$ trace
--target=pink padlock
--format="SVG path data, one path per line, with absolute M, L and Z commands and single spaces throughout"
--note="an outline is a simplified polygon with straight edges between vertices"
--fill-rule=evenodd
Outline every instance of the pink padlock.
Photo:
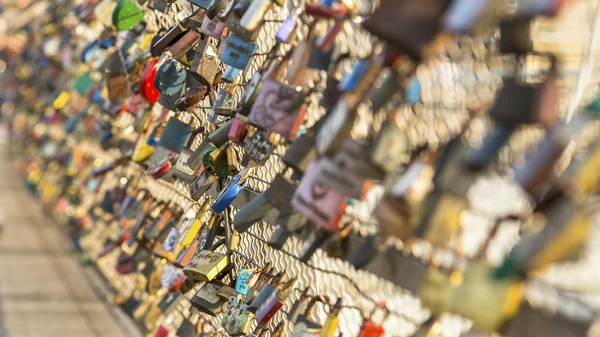
M 246 123 L 236 118 L 237 119 L 234 119 L 231 127 L 228 133 L 228 138 L 232 141 L 238 143 L 243 143 L 243 142 L 246 137 L 248 131 L 249 125 Z
M 326 231 L 333 232 L 339 229 L 341 217 L 344 214 L 348 198 L 344 195 L 319 182 L 318 176 L 319 172 L 319 165 L 317 160 L 313 160 L 309 165 L 307 170 L 302 178 L 294 196 L 292 202 L 294 208 L 318 226 Z

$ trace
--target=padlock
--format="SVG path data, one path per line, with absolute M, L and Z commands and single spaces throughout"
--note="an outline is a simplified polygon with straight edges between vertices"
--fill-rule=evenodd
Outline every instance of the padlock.
M 171 292 L 173 293 L 169 293 L 159 302 L 158 307 L 163 314 L 168 314 L 175 310 L 179 302 L 180 301 L 181 301 L 183 297 L 181 293 L 177 292 Z
M 334 337 L 339 324 L 339 313 L 342 307 L 342 299 L 341 297 L 337 299 L 335 304 L 331 307 L 330 311 L 327 316 L 326 320 L 320 332 L 320 337 Z
M 340 98 L 336 105 L 326 118 L 319 130 L 316 136 L 316 149 L 319 154 L 330 156 L 334 155 L 341 147 L 344 142 L 349 136 L 357 116 L 355 112 L 348 109 L 349 97 L 345 95 Z
M 179 268 L 184 268 L 191 260 L 195 254 L 199 241 L 197 240 L 193 240 L 190 244 L 190 245 L 182 249 L 174 260 L 173 265 Z M 194 280 L 189 280 L 188 284 L 189 283 L 196 284 L 192 281 Z
M 112 14 L 112 24 L 116 27 L 118 31 L 124 31 L 129 30 L 141 23 L 144 19 L 145 12 L 139 3 L 135 0 L 119 0 Z
M 501 8 L 500 3 L 495 0 L 487 0 L 474 3 L 470 1 L 461 0 L 452 2 L 447 9 L 442 18 L 442 26 L 448 31 L 457 34 L 482 35 L 490 32 L 498 22 L 499 17 L 498 13 Z
M 202 101 L 203 101 L 209 92 L 209 88 L 203 85 L 199 85 L 194 87 L 190 88 L 179 98 L 174 102 L 174 105 L 178 111 L 188 111 L 192 110 Z
M 341 80 L 338 86 L 338 89 L 343 92 L 352 92 L 356 90 L 361 79 L 364 78 L 371 65 L 369 59 L 361 59 L 353 68 L 351 72 Z
M 249 125 L 241 120 L 234 117 L 231 129 L 229 130 L 228 137 L 230 141 L 237 143 L 243 143 L 246 138 L 247 132 L 248 134 Z
M 533 19 L 520 19 L 516 18 L 514 19 L 505 19 L 500 22 L 500 40 L 498 45 L 499 52 L 505 54 L 513 54 L 522 55 L 534 51 L 532 31 L 533 29 Z
M 239 194 L 243 189 L 251 171 L 246 169 L 234 177 L 228 184 L 219 194 L 215 199 L 215 203 L 211 207 L 212 211 L 218 214 L 222 213 L 233 201 Z
M 234 146 L 230 146 L 226 148 L 227 159 L 227 163 L 230 176 L 231 175 L 237 175 L 240 171 L 241 165 L 240 160 L 241 160 L 239 151 Z
M 250 303 L 249 309 L 253 311 L 258 310 L 270 297 L 274 293 L 278 291 L 283 284 L 283 273 L 272 276 L 265 273 L 262 284 L 260 284 L 255 288 L 255 297 L 247 296 L 246 298 Z M 256 293 L 257 289 L 259 293 Z
M 381 226 L 381 232 L 383 237 L 393 236 L 402 239 L 408 239 L 417 223 L 418 210 L 424 199 L 427 194 L 432 188 L 432 180 L 434 173 L 433 167 L 426 162 L 420 161 L 415 161 L 408 167 L 403 175 L 388 188 L 377 204 L 373 214 L 379 222 Z
M 204 169 L 194 180 L 190 185 L 189 190 L 190 194 L 190 198 L 197 202 L 201 198 L 217 179 L 218 178 L 211 174 L 208 170 Z
M 161 147 L 158 147 L 150 159 L 150 164 L 148 169 L 148 173 L 151 174 L 154 179 L 159 179 L 163 177 L 170 172 L 173 166 L 173 162 L 176 160 L 177 154 L 165 149 Z
M 285 210 L 281 210 L 276 220 L 276 224 L 274 232 L 267 242 L 268 245 L 276 249 L 282 249 L 286 241 L 293 233 L 297 233 L 308 226 L 308 221 L 305 216 L 294 211 L 292 207 L 287 207 Z
M 157 72 L 158 58 L 153 58 L 147 63 L 145 68 L 141 76 L 139 84 L 139 90 L 143 97 L 151 103 L 155 103 L 157 101 L 160 94 L 156 88 L 154 82 Z
M 250 331 L 252 325 L 255 321 L 255 314 L 248 310 L 247 305 L 238 302 L 237 296 L 235 296 L 230 298 L 222 320 L 221 325 L 226 333 L 230 336 L 240 336 L 247 335 Z
M 176 334 L 179 337 L 194 337 L 198 335 L 198 323 L 193 323 L 191 318 L 192 317 L 184 319 L 179 328 L 177 329 Z
M 263 128 L 277 133 L 289 139 L 294 139 L 303 120 L 306 113 L 306 106 L 304 102 L 306 95 L 299 86 L 292 85 L 298 81 L 297 76 L 301 73 L 299 69 L 300 65 L 296 65 L 295 70 L 289 68 L 284 81 L 283 74 L 283 67 L 291 60 L 294 53 L 294 49 L 286 54 L 282 61 L 269 70 L 265 76 L 260 90 L 252 106 L 249 116 L 249 122 Z M 297 106 L 292 108 L 292 102 L 297 101 L 301 102 Z
M 228 177 L 230 173 L 227 158 L 227 147 L 223 146 L 212 151 L 204 158 L 208 159 L 204 163 L 205 168 L 218 177 L 223 179 Z
M 311 319 L 311 315 L 315 305 L 319 301 L 328 303 L 328 298 L 323 296 L 314 296 L 308 303 L 304 312 L 301 316 L 298 316 L 294 322 L 294 326 L 292 330 L 292 336 L 319 336 L 322 328 L 320 324 Z
M 551 67 L 545 80 L 538 84 L 519 83 L 516 79 L 508 79 L 504 81 L 504 86 L 496 97 L 494 105 L 490 111 L 490 115 L 498 121 L 510 125 L 521 124 L 542 123 L 545 127 L 550 127 L 554 125 L 558 119 L 558 89 L 556 85 L 556 63 L 556 59 L 552 57 L 550 61 Z
M 216 280 L 213 280 L 204 284 L 197 293 L 190 301 L 193 307 L 194 307 L 200 311 L 214 317 L 222 313 L 226 308 L 226 306 L 230 297 L 235 295 L 235 291 L 230 287 L 221 282 Z M 219 293 L 226 293 L 231 294 L 228 296 L 220 296 Z
M 275 149 L 276 145 L 271 142 L 267 133 L 260 131 L 254 131 L 253 135 L 250 135 L 244 147 L 244 156 L 242 162 L 242 166 L 250 167 L 264 165 Z
M 191 168 L 187 163 L 188 159 L 193 153 L 191 150 L 184 148 L 179 155 L 176 163 L 173 169 L 173 175 L 177 177 L 186 183 L 191 184 L 198 176 L 198 171 Z
M 284 21 L 277 31 L 275 35 L 276 40 L 281 43 L 291 43 L 293 39 L 296 35 L 296 31 L 298 26 L 298 18 L 304 9 L 300 8 L 295 8 L 292 12 Z
M 191 67 L 197 49 L 196 47 L 201 38 L 200 34 L 197 33 L 194 29 L 190 29 L 180 38 L 173 44 L 169 48 L 170 53 L 172 54 L 174 59 L 175 59 L 187 67 Z
M 129 96 L 128 78 L 127 77 L 128 75 L 125 71 L 124 64 L 117 51 L 116 51 L 107 57 L 105 72 L 106 85 L 108 90 L 108 97 L 111 101 L 116 102 L 124 99 Z
M 202 220 L 208 212 L 210 204 L 208 200 L 205 200 L 201 206 L 198 215 L 194 218 L 184 218 L 181 224 L 178 228 L 180 235 L 177 244 L 182 247 L 189 247 L 200 231 L 202 227 Z
M 188 1 L 202 9 L 206 10 L 214 6 L 217 1 L 218 0 L 188 0 Z
M 229 140 L 228 135 L 229 132 L 234 122 L 232 118 L 231 120 L 227 121 L 224 125 L 219 126 L 215 131 L 208 135 L 208 138 L 212 144 L 218 148 L 220 148 L 227 144 L 228 140 Z
M 390 116 L 384 122 L 380 130 L 375 136 L 368 150 L 370 162 L 387 172 L 396 172 L 401 168 L 404 163 L 401 154 L 406 153 L 408 150 L 409 141 L 406 135 L 399 127 L 395 120 Z
M 186 33 L 188 29 L 182 24 L 177 24 L 161 36 L 157 37 L 153 43 L 151 47 L 151 55 L 154 57 L 160 56 L 164 52 L 182 37 Z
M 525 0 L 517 3 L 516 9 L 514 15 L 517 18 L 528 18 L 530 19 L 537 16 L 548 16 L 550 17 L 558 15 L 559 11 L 570 1 L 566 0 L 547 0 L 541 1 Z
M 277 174 L 272 182 L 269 186 L 266 191 L 257 196 L 237 211 L 234 220 L 234 226 L 237 231 L 242 232 L 246 231 L 255 223 L 263 218 L 272 210 L 276 208 L 280 209 L 281 205 L 292 198 L 297 185 L 280 174 Z
M 296 139 L 288 148 L 281 159 L 284 164 L 292 168 L 297 172 L 304 173 L 308 167 L 309 163 L 316 158 L 315 137 L 312 133 L 305 133 Z
M 313 161 L 309 166 L 298 187 L 295 192 L 292 204 L 296 210 L 304 215 L 318 226 L 330 232 L 336 231 L 339 227 L 340 220 L 345 211 L 347 201 L 347 197 L 340 193 L 329 188 L 318 181 L 318 161 Z
M 397 48 L 399 52 L 407 55 L 416 61 L 420 61 L 427 56 L 427 50 L 439 35 L 442 31 L 441 20 L 451 1 L 447 0 L 426 0 L 426 2 L 418 0 L 412 0 L 399 2 L 392 0 L 381 1 L 381 5 L 361 24 L 366 30 Z
M 378 309 L 383 310 L 384 314 L 383 321 L 387 318 L 389 312 L 385 306 L 385 303 L 378 303 L 376 306 L 367 318 L 362 324 L 358 337 L 379 337 L 383 336 L 384 332 L 383 324 L 377 323 L 373 321 L 373 316 Z
M 215 240 L 217 232 L 220 227 L 220 223 L 222 219 L 222 215 L 211 213 L 211 216 L 205 225 L 203 226 L 198 238 L 198 244 L 196 248 L 196 255 L 200 254 L 204 250 L 208 250 L 215 244 L 216 246 Z
M 223 63 L 241 70 L 245 69 L 257 48 L 256 44 L 244 40 L 234 35 L 230 35 L 222 41 L 223 49 L 219 51 L 219 57 Z
M 483 261 L 471 261 L 468 266 L 462 277 L 462 283 L 457 287 L 451 287 L 448 305 L 449 305 L 448 312 L 453 312 L 468 318 L 472 320 L 475 326 L 489 331 L 498 332 L 502 329 L 505 323 L 513 317 L 518 311 L 523 301 L 524 289 L 524 284 L 520 280 L 513 278 L 506 278 L 501 280 L 495 279 L 489 274 L 494 270 Z
M 598 176 L 594 172 L 598 172 L 600 161 L 600 143 L 596 139 L 589 147 L 585 154 L 585 158 L 578 160 L 573 160 L 563 175 L 559 178 L 561 186 L 565 186 L 565 189 L 569 190 L 573 195 L 585 197 L 588 196 L 597 189 L 599 182 Z
M 204 138 L 201 144 L 195 149 L 194 150 L 188 159 L 187 164 L 191 169 L 198 170 L 203 163 L 203 157 L 206 150 L 211 146 L 210 142 L 208 138 Z
M 292 278 L 283 284 L 276 292 L 272 293 L 266 301 L 257 309 L 256 314 L 256 318 L 258 325 L 264 326 L 268 324 L 270 320 L 283 306 L 291 293 L 295 289 L 292 287 L 296 284 L 296 279 Z
M 230 265 L 230 258 L 228 254 L 223 254 L 213 251 L 218 248 L 224 242 L 220 242 L 209 250 L 203 250 L 193 258 L 183 270 L 184 274 L 190 279 L 200 282 L 205 282 L 213 280 L 213 279 Z
M 374 184 L 375 179 L 379 180 L 383 179 L 383 174 L 367 162 L 366 153 L 368 144 L 366 142 L 349 138 L 342 146 L 332 159 L 326 158 L 319 159 L 318 177 L 317 181 L 349 197 L 362 200 L 368 191 Z
M 244 118 L 248 116 L 259 92 L 262 85 L 262 79 L 264 75 L 261 71 L 256 71 L 253 75 L 249 82 L 244 86 L 244 92 L 241 98 L 240 102 L 238 106 L 237 117 L 244 121 Z
M 506 144 L 512 135 L 516 130 L 517 126 L 513 125 L 508 125 L 498 121 L 494 127 L 484 139 L 481 147 L 472 151 L 466 159 L 465 157 L 465 164 L 468 168 L 479 171 L 484 169 L 488 164 L 492 163 L 502 147 Z
M 204 48 L 199 48 L 198 52 L 195 56 L 192 64 L 190 68 L 190 74 L 203 85 L 209 88 L 212 88 L 219 71 L 219 61 L 217 57 L 217 52 L 214 46 L 205 42 L 206 44 Z
M 538 232 L 522 237 L 513 248 L 499 267 L 495 270 L 495 277 L 500 279 L 514 277 L 525 277 L 530 273 L 538 271 L 551 264 L 561 262 L 577 256 L 586 243 L 591 227 L 591 221 L 589 213 L 576 207 L 572 202 L 563 196 L 554 201 L 551 207 L 542 213 L 546 223 L 543 229 Z
M 185 146 L 189 143 L 195 124 L 194 120 L 189 116 L 191 118 L 190 123 L 186 123 L 175 116 L 171 116 L 168 120 L 160 137 L 158 145 L 172 152 L 179 154 Z
M 335 232 L 330 232 L 329 230 L 318 228 L 313 224 L 309 222 L 306 226 L 310 228 L 311 232 L 308 237 L 305 241 L 307 242 L 304 246 L 298 258 L 302 262 L 309 263 L 313 255 L 316 253 L 317 249 L 322 248 L 335 234 Z
M 233 82 L 239 81 L 239 76 L 242 71 L 236 68 L 229 66 L 227 66 L 227 67 L 221 78 L 221 80 L 225 83 L 235 83 Z
M 251 2 L 248 8 L 240 19 L 240 26 L 246 30 L 250 32 L 255 31 L 262 22 L 268 9 L 274 4 L 281 6 L 281 7 L 285 5 L 285 1 L 281 0 L 258 0 Z
M 159 101 L 163 96 L 174 97 L 175 101 L 179 96 L 184 86 L 186 79 L 186 72 L 182 65 L 173 59 L 169 59 L 160 65 L 157 71 L 154 84 L 157 89 L 161 94 Z

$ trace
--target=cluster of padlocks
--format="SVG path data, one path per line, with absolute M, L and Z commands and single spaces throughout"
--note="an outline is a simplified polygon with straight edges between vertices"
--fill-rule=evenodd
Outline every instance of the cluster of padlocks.
M 78 249 L 93 230 L 112 233 L 100 249 L 86 249 L 86 257 L 96 262 L 111 254 L 118 256 L 111 267 L 120 275 L 139 275 L 142 281 L 131 294 L 115 296 L 115 302 L 154 336 L 228 335 L 233 336 L 340 336 L 349 322 L 340 319 L 340 310 L 360 310 L 358 337 L 408 335 L 384 329 L 382 321 L 395 319 L 385 302 L 375 302 L 366 310 L 328 295 L 324 280 L 315 279 L 316 286 L 298 287 L 299 277 L 253 255 L 253 227 L 270 225 L 275 227 L 265 244 L 282 252 L 291 239 L 302 244 L 296 260 L 308 264 L 319 250 L 355 269 L 368 271 L 418 296 L 431 315 L 407 333 L 413 336 L 443 336 L 440 320 L 445 314 L 457 314 L 472 321 L 477 334 L 498 333 L 510 336 L 586 336 L 596 316 L 584 303 L 577 303 L 578 313 L 544 312 L 526 301 L 524 284 L 552 264 L 571 260 L 584 247 L 593 223 L 589 201 L 599 187 L 600 149 L 597 138 L 561 172 L 554 169 L 566 150 L 600 114 L 600 99 L 594 102 L 571 121 L 561 121 L 556 83 L 560 67 L 556 55 L 534 51 L 530 30 L 537 16 L 555 17 L 567 0 L 520 0 L 516 5 L 494 0 L 384 0 L 366 10 L 351 0 L 328 0 L 291 3 L 280 0 L 192 0 L 186 1 L 88 0 L 78 3 L 62 0 L 50 5 L 47 16 L 24 27 L 35 38 L 10 66 L 21 86 L 10 121 L 14 151 L 23 154 L 27 184 L 68 227 Z M 447 143 L 411 148 L 392 102 L 397 106 L 415 94 L 417 69 L 458 36 L 486 35 L 499 28 L 498 52 L 516 57 L 514 76 L 506 79 L 493 101 L 472 108 L 458 133 Z M 511 172 L 513 181 L 530 200 L 531 210 L 507 218 L 516 221 L 535 221 L 538 228 L 525 233 L 498 266 L 486 260 L 486 250 L 504 219 L 498 220 L 475 256 L 464 257 L 455 241 L 463 234 L 463 212 L 469 208 L 468 191 L 477 177 L 494 169 L 499 153 L 515 132 L 530 124 L 546 130 L 542 142 Z M 361 204 L 374 189 L 382 192 L 369 215 L 376 229 L 365 234 L 360 223 L 343 220 L 349 210 Z M 163 182 L 167 186 L 185 186 L 185 197 L 193 206 L 159 197 L 148 185 L 148 178 Z M 473 122 L 489 117 L 495 125 L 478 148 L 464 140 Z M 363 55 L 338 43 L 349 29 L 369 37 L 370 47 Z M 354 132 L 362 108 L 384 119 L 360 138 Z M 176 329 L 170 329 L 165 319 L 184 300 L 194 309 Z M 533 59 L 546 68 L 534 82 L 521 77 L 525 65 Z M 253 194 L 246 185 L 253 177 L 260 180 L 265 167 L 272 175 L 267 188 Z M 437 261 L 435 251 L 453 251 L 454 260 L 445 266 Z M 320 321 L 310 314 L 319 302 L 324 306 L 327 317 Z M 105 156 L 99 159 L 85 144 L 94 144 Z M 269 37 L 262 28 L 268 23 L 278 26 Z M 341 65 L 351 63 L 352 70 L 343 74 Z M 283 21 L 277 15 L 290 12 Z

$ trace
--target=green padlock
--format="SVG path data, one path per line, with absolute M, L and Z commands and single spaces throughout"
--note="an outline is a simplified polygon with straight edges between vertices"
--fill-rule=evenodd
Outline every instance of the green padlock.
M 112 17 L 112 24 L 116 27 L 118 31 L 126 31 L 131 29 L 140 23 L 144 20 L 145 13 L 143 9 L 140 4 L 136 3 L 136 0 L 118 0 L 117 4 L 113 12 Z

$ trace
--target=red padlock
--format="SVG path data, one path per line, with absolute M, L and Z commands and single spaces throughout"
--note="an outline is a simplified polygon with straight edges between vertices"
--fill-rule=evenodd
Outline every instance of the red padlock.
M 159 91 L 154 87 L 155 78 L 157 73 L 157 69 L 158 57 L 157 57 L 150 60 L 147 64 L 144 70 L 140 79 L 140 86 L 139 90 L 142 95 L 151 103 L 156 103 L 160 95 Z
M 387 317 L 389 313 L 388 309 L 386 307 L 384 302 L 379 302 L 370 314 L 369 316 L 363 323 L 360 331 L 358 337 L 382 337 L 385 331 L 383 327 L 383 322 Z M 381 324 L 377 323 L 373 321 L 373 316 L 378 309 L 380 309 L 384 312 L 384 316 Z
M 157 329 L 154 335 L 154 337 L 167 337 L 168 335 L 168 330 L 162 325 L 160 325 Z

